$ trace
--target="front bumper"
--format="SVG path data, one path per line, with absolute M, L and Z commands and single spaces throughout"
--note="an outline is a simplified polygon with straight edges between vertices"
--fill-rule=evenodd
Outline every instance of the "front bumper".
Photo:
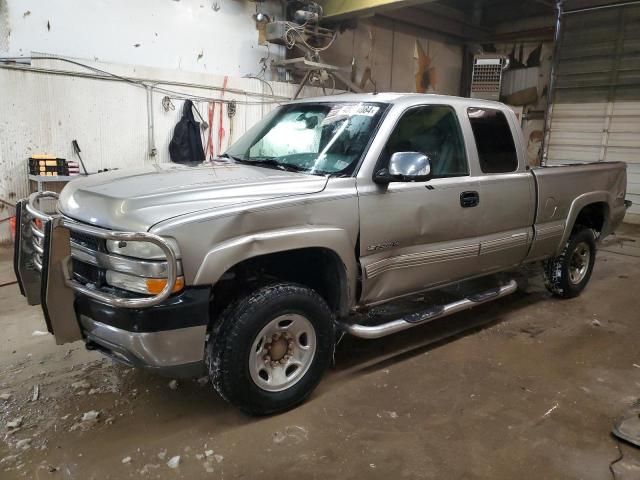
M 35 194 L 18 203 L 14 263 L 15 272 L 21 291 L 30 305 L 41 305 L 48 331 L 53 334 L 58 345 L 83 339 L 89 348 L 95 348 L 129 365 L 146 368 L 174 376 L 181 371 L 196 375 L 202 364 L 208 316 L 210 288 L 189 288 L 178 294 L 171 294 L 181 267 L 170 244 L 160 237 L 146 232 L 116 232 L 78 223 L 56 214 L 46 214 L 36 207 L 43 196 L 57 198 L 56 193 Z M 156 296 L 141 296 L 121 295 L 112 289 L 104 289 L 96 284 L 84 282 L 74 274 L 74 260 L 129 273 L 136 268 L 141 276 L 155 274 L 160 270 L 168 280 L 165 288 Z M 101 240 L 146 241 L 157 245 L 165 252 L 165 261 L 156 262 L 138 261 L 120 256 L 82 248 L 71 239 L 72 232 Z
M 115 360 L 130 366 L 146 369 L 162 375 L 177 378 L 192 377 L 204 374 L 204 347 L 208 322 L 211 289 L 191 287 L 157 306 L 145 309 L 124 309 L 107 305 L 82 295 L 76 297 L 75 310 L 88 349 L 96 349 Z

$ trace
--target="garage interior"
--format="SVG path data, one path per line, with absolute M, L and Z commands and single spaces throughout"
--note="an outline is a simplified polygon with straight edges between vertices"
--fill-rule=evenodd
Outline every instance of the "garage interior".
M 5 332 L 0 343 L 0 478 L 296 478 L 495 478 L 640 479 L 640 449 L 611 433 L 618 419 L 640 416 L 640 331 L 636 287 L 640 282 L 640 1 L 603 0 L 328 0 L 318 1 L 172 0 L 135 2 L 35 1 L 0 0 L 0 322 Z M 290 99 L 350 92 L 439 94 L 502 101 L 512 108 L 521 124 L 529 167 L 621 160 L 627 164 L 627 212 L 621 228 L 599 244 L 595 270 L 589 286 L 580 297 L 560 301 L 547 292 L 539 263 L 514 272 L 521 286 L 515 295 L 385 338 L 370 341 L 344 336 L 337 345 L 333 364 L 309 399 L 289 413 L 253 419 L 232 408 L 203 380 L 173 380 L 118 364 L 78 342 L 58 347 L 46 330 L 40 306 L 26 306 L 13 271 L 13 248 L 17 202 L 35 191 L 59 191 L 78 174 L 171 163 L 169 145 L 186 99 L 193 102 L 206 158 L 218 157 L 258 121 Z M 370 314 L 388 315 L 429 301 L 428 294 L 374 309 Z M 306 8 L 321 15 L 319 26 L 298 18 L 298 34 L 282 24 Z M 55 175 L 43 175 L 29 167 L 43 159 L 66 159 Z M 167 465 L 178 455 L 180 465 Z

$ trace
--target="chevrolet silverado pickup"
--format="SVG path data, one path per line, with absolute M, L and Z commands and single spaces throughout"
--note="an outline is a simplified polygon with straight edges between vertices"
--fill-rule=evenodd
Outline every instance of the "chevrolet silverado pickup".
M 377 324 L 358 323 L 352 313 L 401 298 L 505 271 L 533 261 L 543 263 L 547 287 L 557 297 L 575 297 L 585 288 L 593 271 L 597 241 L 612 233 L 625 216 L 626 170 L 624 163 L 595 163 L 531 169 L 527 164 L 521 129 L 514 113 L 501 103 L 445 96 L 389 93 L 344 95 L 302 100 L 280 106 L 247 132 L 217 160 L 191 165 L 163 164 L 86 176 L 70 182 L 60 194 L 37 193 L 19 202 L 14 269 L 28 304 L 41 305 L 47 327 L 59 344 L 80 340 L 120 362 L 175 377 L 207 374 L 216 390 L 227 400 L 249 414 L 262 415 L 290 409 L 308 397 L 330 363 L 339 332 L 365 338 L 380 338 L 513 293 L 518 284 L 507 276 L 490 288 Z

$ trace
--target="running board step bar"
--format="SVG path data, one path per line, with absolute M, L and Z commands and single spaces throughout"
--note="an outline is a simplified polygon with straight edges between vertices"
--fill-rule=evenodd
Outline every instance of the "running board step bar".
M 480 304 L 484 303 L 513 294 L 517 290 L 518 286 L 516 280 L 511 280 L 505 285 L 471 295 L 463 299 L 444 305 L 432 306 L 425 310 L 409 314 L 400 318 L 383 324 L 370 326 L 357 324 L 344 323 L 340 323 L 340 327 L 348 333 L 354 336 L 367 339 L 375 339 L 396 333 L 428 322 L 443 317 L 469 309 Z

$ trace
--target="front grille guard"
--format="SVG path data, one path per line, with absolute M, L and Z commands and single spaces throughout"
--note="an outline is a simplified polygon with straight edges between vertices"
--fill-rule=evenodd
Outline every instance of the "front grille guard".
M 41 304 L 51 332 L 52 301 L 56 305 L 60 303 L 56 295 L 64 298 L 69 296 L 60 291 L 62 285 L 66 290 L 79 293 L 114 307 L 137 309 L 151 307 L 159 304 L 170 296 L 176 283 L 180 265 L 170 244 L 160 236 L 146 232 L 125 232 L 113 231 L 79 223 L 57 214 L 44 213 L 40 208 L 40 201 L 47 198 L 57 200 L 59 194 L 52 192 L 37 192 L 18 202 L 14 264 L 21 291 L 31 305 Z M 106 240 L 151 242 L 161 248 L 166 258 L 166 262 L 163 266 L 166 273 L 167 283 L 159 294 L 147 297 L 127 298 L 101 291 L 79 282 L 73 278 L 71 264 L 72 253 L 71 249 L 70 230 Z M 71 305 L 74 299 L 72 294 Z

